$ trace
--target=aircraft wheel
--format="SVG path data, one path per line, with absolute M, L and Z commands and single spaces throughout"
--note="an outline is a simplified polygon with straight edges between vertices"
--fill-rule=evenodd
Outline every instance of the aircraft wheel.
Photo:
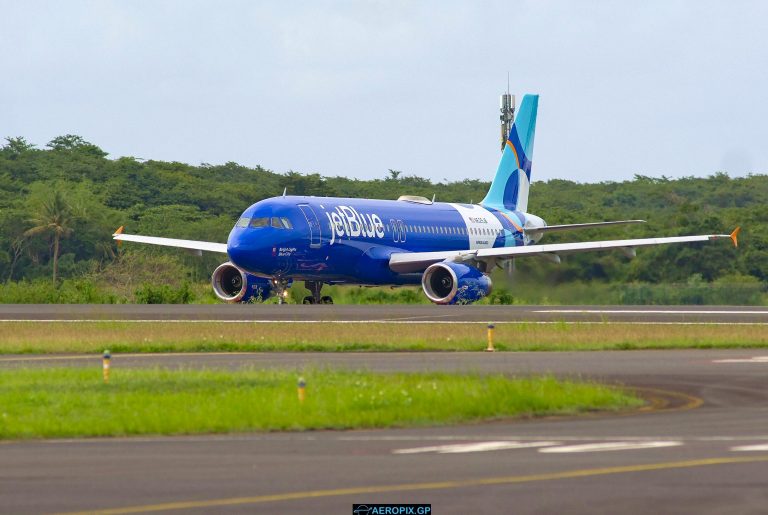
M 303 300 L 303 304 L 315 304 L 315 301 L 313 297 L 311 296 L 305 296 Z
M 332 297 L 328 296 L 323 296 L 321 299 L 321 304 L 333 304 L 333 300 Z

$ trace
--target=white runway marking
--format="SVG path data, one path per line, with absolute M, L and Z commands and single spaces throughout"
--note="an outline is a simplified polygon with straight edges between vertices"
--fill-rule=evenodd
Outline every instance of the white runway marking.
M 215 356 L 233 357 L 242 356 L 253 356 L 259 354 L 264 355 L 264 353 L 254 352 L 209 352 L 199 353 L 190 352 L 186 353 L 113 353 L 112 358 L 131 358 L 171 357 L 192 357 Z M 92 360 L 101 358 L 101 353 L 91 353 L 93 354 L 72 355 L 58 356 L 54 355 L 50 356 L 46 355 L 33 355 L 6 357 L 0 357 L 0 362 L 31 361 L 66 360 Z
M 395 318 L 382 320 L 382 321 L 391 322 L 409 321 L 412 322 L 414 321 L 422 323 L 425 321 L 423 320 L 417 320 L 419 319 L 442 318 L 453 317 L 453 314 L 447 314 L 443 315 L 426 315 L 406 317 Z
M 711 361 L 714 363 L 763 363 L 768 364 L 768 356 L 757 356 L 755 357 L 747 358 L 743 358 L 721 359 Z
M 415 325 L 452 324 L 463 324 L 484 325 L 488 324 L 501 325 L 550 325 L 554 324 L 595 325 L 618 324 L 629 325 L 768 325 L 768 321 L 764 322 L 663 322 L 641 321 L 615 321 L 611 322 L 574 320 L 570 321 L 535 321 L 513 320 L 482 321 L 428 320 L 381 319 L 361 320 L 300 320 L 260 319 L 252 320 L 242 319 L 238 320 L 206 319 L 0 319 L 0 324 L 5 323 L 137 323 L 141 324 L 152 323 L 169 323 L 173 324 L 190 323 L 251 324 L 392 324 Z
M 730 451 L 735 451 L 739 452 L 744 451 L 768 451 L 768 444 L 760 444 L 756 445 L 752 445 L 742 446 L 731 447 Z
M 768 311 L 756 311 L 746 310 L 742 311 L 736 310 L 631 310 L 627 309 L 595 310 L 554 309 L 553 309 L 547 310 L 535 310 L 534 313 L 558 313 L 581 314 L 701 314 L 705 315 L 709 314 L 728 315 L 750 315 L 755 314 L 768 315 Z
M 593 452 L 644 449 L 670 447 L 684 445 L 679 441 L 656 441 L 634 442 L 620 441 L 618 442 L 605 442 L 554 447 L 550 447 L 539 449 L 539 453 L 570 453 Z
M 512 436 L 502 435 L 485 435 L 455 434 L 451 435 L 374 435 L 356 436 L 342 435 L 334 438 L 339 441 L 358 441 L 362 442 L 371 441 L 415 442 L 424 441 L 467 441 L 480 440 L 484 441 L 523 442 L 529 442 L 549 440 L 558 441 L 573 441 L 633 442 L 682 441 L 712 442 L 721 441 L 727 442 L 734 441 L 752 441 L 763 440 L 768 441 L 768 435 L 717 435 L 697 437 L 693 437 L 670 435 L 641 436 L 613 435 L 602 436 L 590 435 L 579 436 L 575 435 L 540 435 L 534 436 L 516 435 Z
M 482 452 L 502 450 L 530 448 L 550 446 L 559 444 L 559 442 L 547 441 L 524 442 L 512 441 L 492 441 L 488 442 L 482 442 L 433 446 L 392 450 L 393 454 L 406 454 L 429 453 L 449 454 L 458 453 Z

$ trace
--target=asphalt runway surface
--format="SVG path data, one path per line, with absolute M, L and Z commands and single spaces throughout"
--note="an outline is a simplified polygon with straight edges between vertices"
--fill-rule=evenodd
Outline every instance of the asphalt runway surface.
M 168 366 L 237 368 L 243 366 L 274 367 L 324 365 L 385 371 L 446 370 L 498 372 L 510 374 L 552 373 L 559 376 L 588 378 L 635 387 L 651 404 L 639 412 L 480 423 L 438 428 L 250 434 L 211 436 L 0 442 L 0 511 L 10 513 L 93 512 L 112 513 L 352 513 L 352 503 L 432 503 L 433 513 L 765 513 L 768 508 L 768 350 L 745 350 L 624 351 L 557 353 L 469 353 L 223 354 L 116 356 L 112 367 Z M 70 356 L 1 356 L 0 370 L 21 366 L 100 366 L 99 358 Z
M 423 305 L 195 305 L 6 305 L 0 305 L 0 320 L 94 320 L 173 321 L 284 322 L 307 323 L 326 322 L 431 323 L 484 322 L 620 322 L 643 323 L 757 323 L 768 324 L 768 308 L 735 306 L 491 306 L 487 305 L 451 306 Z

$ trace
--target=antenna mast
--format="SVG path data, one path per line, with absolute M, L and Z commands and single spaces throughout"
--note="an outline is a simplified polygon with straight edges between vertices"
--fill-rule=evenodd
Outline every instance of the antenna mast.
M 501 95 L 500 104 L 501 140 L 501 151 L 503 152 L 514 120 L 515 106 L 515 97 L 509 93 L 509 74 L 508 72 L 507 83 L 507 92 Z

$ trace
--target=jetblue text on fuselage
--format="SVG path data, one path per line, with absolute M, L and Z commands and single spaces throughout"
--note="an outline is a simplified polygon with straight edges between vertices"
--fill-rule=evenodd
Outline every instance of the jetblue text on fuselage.
M 346 235 L 348 237 L 369 237 L 384 238 L 384 225 L 380 217 L 376 214 L 361 214 L 352 207 L 348 206 L 337 206 L 335 210 L 325 213 L 328 218 L 331 231 L 331 238 L 329 243 L 333 245 L 338 237 L 340 238 Z

